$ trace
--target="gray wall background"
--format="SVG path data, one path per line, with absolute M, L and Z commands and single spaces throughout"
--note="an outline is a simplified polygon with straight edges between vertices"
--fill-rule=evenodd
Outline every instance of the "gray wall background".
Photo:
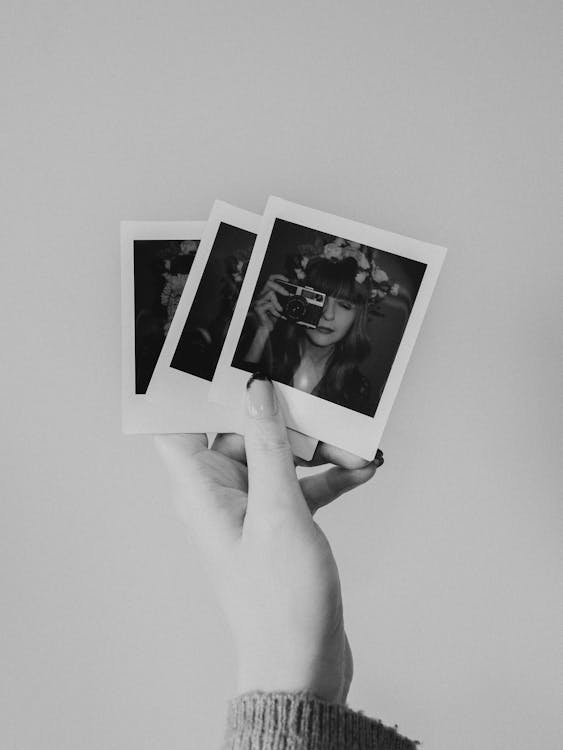
M 349 704 L 398 727 L 433 750 L 556 748 L 563 740 L 557 716 L 558 648 L 561 546 L 560 478 L 561 256 L 558 204 L 558 4 L 554 2 L 219 2 L 87 2 L 4 0 L 0 9 L 3 122 L 1 256 L 2 304 L 1 698 L 0 745 L 7 750 L 168 750 L 216 748 L 222 735 L 225 704 L 234 691 L 234 658 L 221 615 L 169 501 L 166 477 L 149 438 L 120 435 L 120 321 L 118 226 L 119 219 L 204 219 L 215 197 L 260 212 L 269 193 L 449 247 L 449 255 L 383 440 L 386 462 L 377 479 L 318 515 L 340 565 L 348 627 L 357 665 Z

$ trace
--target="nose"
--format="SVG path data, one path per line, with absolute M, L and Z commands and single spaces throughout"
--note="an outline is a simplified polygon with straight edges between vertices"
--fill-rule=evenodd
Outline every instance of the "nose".
M 323 315 L 322 316 L 325 320 L 329 321 L 334 319 L 335 313 L 335 301 L 332 297 L 327 297 L 323 311 Z

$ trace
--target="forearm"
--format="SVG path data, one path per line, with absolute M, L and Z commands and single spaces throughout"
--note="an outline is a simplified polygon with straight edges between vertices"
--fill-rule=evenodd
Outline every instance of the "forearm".
M 397 730 L 383 725 L 380 721 L 367 717 L 344 706 L 319 700 L 309 693 L 248 693 L 233 699 L 230 703 L 226 738 L 223 750 L 416 750 L 416 743 L 400 735 Z
M 246 362 L 257 363 L 261 360 L 270 333 L 266 328 L 260 327 L 256 333 L 245 357 Z

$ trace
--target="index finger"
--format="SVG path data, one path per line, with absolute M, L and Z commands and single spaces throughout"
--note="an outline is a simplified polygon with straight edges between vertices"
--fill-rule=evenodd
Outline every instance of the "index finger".
M 214 468 L 209 460 L 208 441 L 204 433 L 157 435 L 153 441 L 173 479 L 173 497 L 176 508 L 187 528 L 202 549 L 212 549 L 216 552 L 223 549 L 237 538 L 239 508 L 229 493 L 217 491 Z
M 154 442 L 157 450 L 166 465 L 174 477 L 179 480 L 185 478 L 190 461 L 193 457 L 207 449 L 208 445 L 207 435 L 204 433 L 192 433 L 190 434 L 159 434 L 154 436 Z
M 266 284 L 267 287 L 275 292 L 284 296 L 289 296 L 289 291 L 283 287 L 278 283 L 270 277 Z

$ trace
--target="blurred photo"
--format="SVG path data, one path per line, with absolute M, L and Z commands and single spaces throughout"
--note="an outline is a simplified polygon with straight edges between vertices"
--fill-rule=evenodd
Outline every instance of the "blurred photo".
M 194 239 L 172 240 L 151 240 L 134 240 L 134 290 L 135 322 L 135 392 L 142 395 L 146 392 L 193 262 L 200 241 Z
M 255 240 L 256 234 L 221 221 L 217 232 L 201 280 L 171 361 L 170 367 L 209 381 L 212 379 L 238 297 Z

